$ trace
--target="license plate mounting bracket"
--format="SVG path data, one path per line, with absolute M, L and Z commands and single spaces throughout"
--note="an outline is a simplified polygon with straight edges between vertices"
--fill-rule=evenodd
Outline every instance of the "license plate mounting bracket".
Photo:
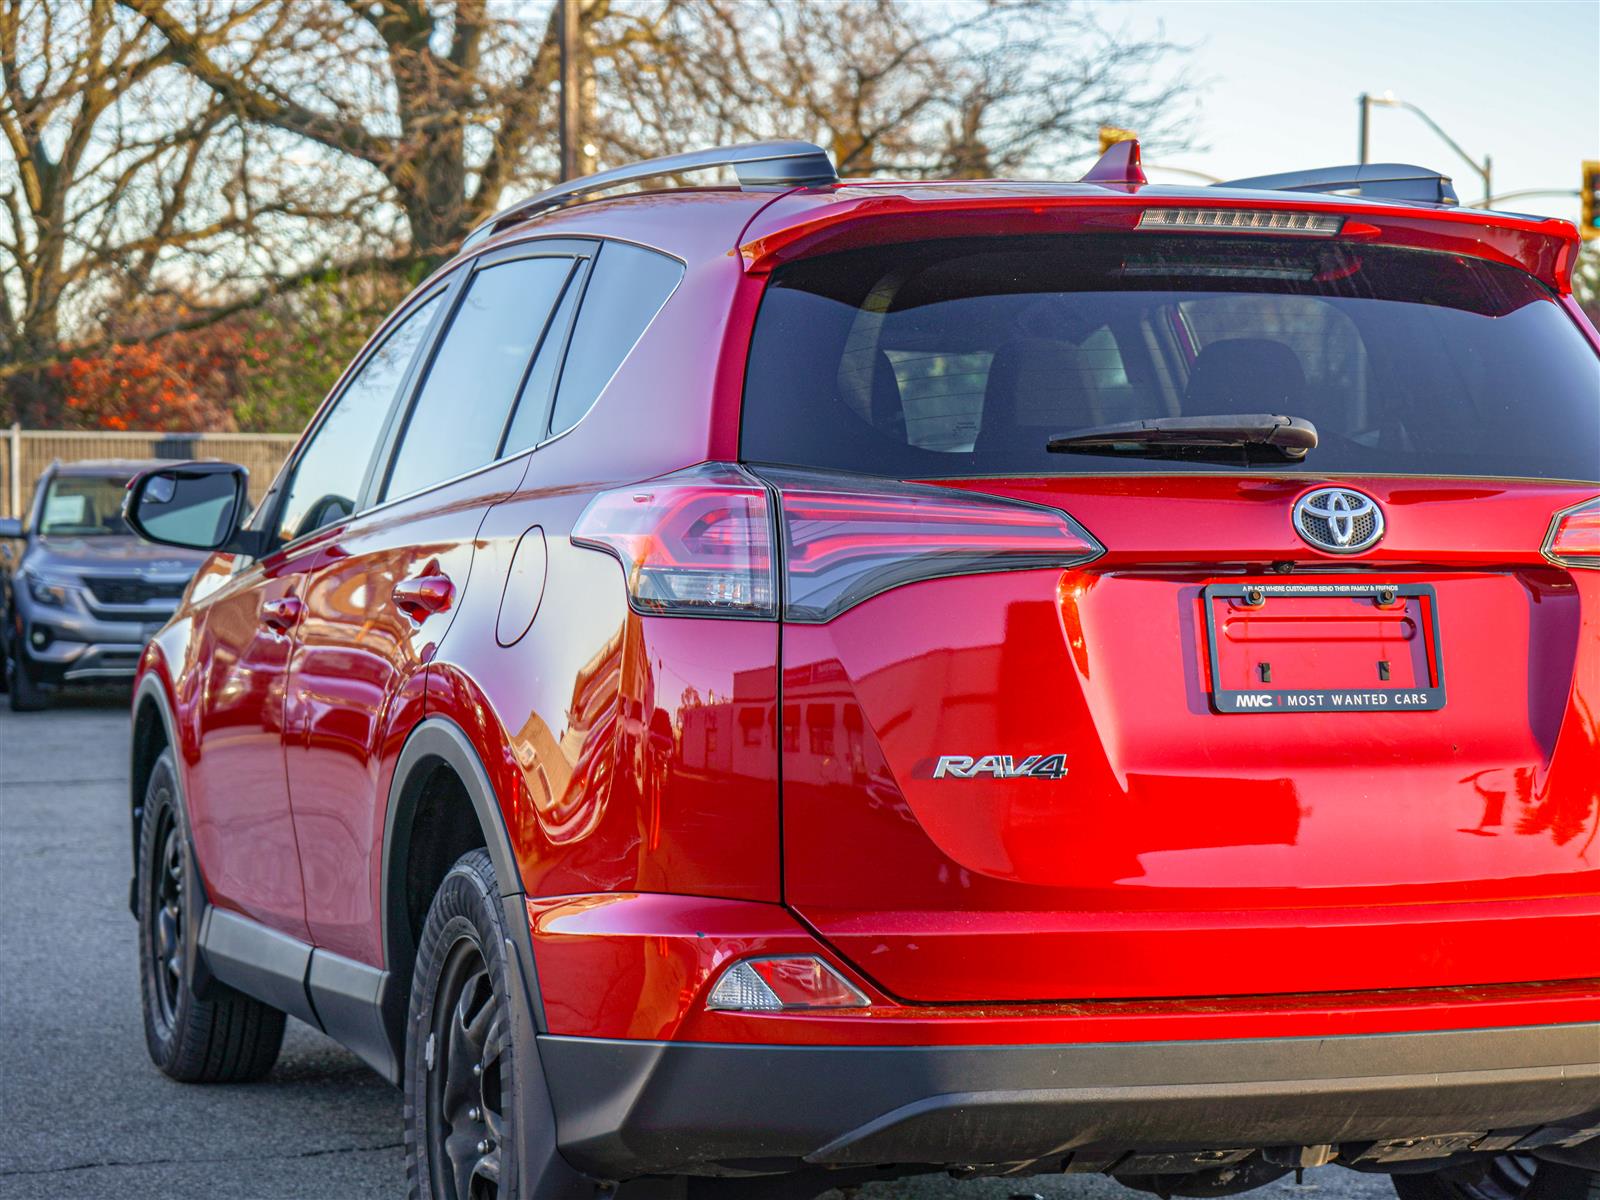
M 1211 704 L 1215 712 L 1226 715 L 1270 713 L 1434 711 L 1445 707 L 1446 693 L 1440 642 L 1437 596 L 1432 585 L 1421 583 L 1284 583 L 1244 582 L 1210 584 L 1202 589 Z M 1400 618 L 1415 622 L 1420 651 L 1413 680 L 1391 687 L 1391 662 L 1387 656 L 1372 663 L 1376 677 L 1372 686 L 1279 686 L 1286 681 L 1273 676 L 1270 663 L 1254 663 L 1250 682 L 1259 686 L 1240 687 L 1225 680 L 1219 636 L 1218 601 L 1227 601 L 1252 614 L 1280 613 L 1297 598 L 1368 600 L 1375 611 L 1394 610 Z

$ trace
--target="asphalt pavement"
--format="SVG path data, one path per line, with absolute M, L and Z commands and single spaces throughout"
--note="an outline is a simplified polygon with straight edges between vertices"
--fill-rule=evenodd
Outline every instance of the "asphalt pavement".
M 75 1200 L 201 1197 L 218 1200 L 397 1200 L 404 1195 L 400 1095 L 334 1042 L 292 1019 L 280 1061 L 265 1082 L 237 1086 L 192 1086 L 169 1081 L 151 1066 L 144 1048 L 137 979 L 135 926 L 126 906 L 129 863 L 127 796 L 128 723 L 125 695 L 74 700 L 43 714 L 15 715 L 0 703 L 0 1200 L 69 1197 Z M 953 1182 L 941 1177 L 861 1188 L 856 1200 L 1065 1200 L 1133 1200 L 1137 1195 L 1102 1177 L 1070 1177 Z M 1254 1194 L 1266 1200 L 1393 1200 L 1387 1179 L 1325 1167 L 1306 1173 L 1302 1186 L 1286 1179 Z

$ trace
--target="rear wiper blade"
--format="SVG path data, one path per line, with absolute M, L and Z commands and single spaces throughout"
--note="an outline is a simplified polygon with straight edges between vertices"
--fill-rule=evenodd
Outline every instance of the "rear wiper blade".
M 1049 452 L 1175 458 L 1219 462 L 1254 461 L 1299 462 L 1319 443 L 1316 428 L 1308 419 L 1263 413 L 1221 416 L 1167 417 L 1095 426 L 1053 437 L 1045 444 Z

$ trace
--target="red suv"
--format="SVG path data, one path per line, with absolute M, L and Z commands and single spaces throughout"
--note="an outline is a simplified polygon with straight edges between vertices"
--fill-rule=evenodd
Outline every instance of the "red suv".
M 403 304 L 344 375 L 260 505 L 246 513 L 243 470 L 216 462 L 157 468 L 132 485 L 127 514 L 148 538 L 216 550 L 144 657 L 133 709 L 132 822 L 147 1038 L 155 1063 L 178 1080 L 251 1079 L 272 1067 L 287 1013 L 331 1034 L 404 1089 L 411 1194 L 431 1197 L 796 1196 L 894 1174 L 1102 1172 L 1160 1195 L 1220 1196 L 1325 1162 L 1392 1174 L 1405 1200 L 1600 1198 L 1600 342 L 1569 294 L 1577 237 L 1570 223 L 1455 207 L 1448 181 L 1413 168 L 1369 166 L 1197 188 L 1149 187 L 1125 143 L 1076 184 L 841 182 L 816 146 L 776 142 L 650 162 L 561 187 L 496 216 Z M 600 196 L 607 187 L 730 166 L 740 185 Z

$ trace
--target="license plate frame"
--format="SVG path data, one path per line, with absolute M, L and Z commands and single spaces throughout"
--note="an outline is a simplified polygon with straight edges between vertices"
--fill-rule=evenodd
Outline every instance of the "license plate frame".
M 1276 713 L 1347 712 L 1426 712 L 1441 710 L 1446 704 L 1445 676 L 1440 644 L 1439 611 L 1435 589 L 1427 583 L 1398 584 L 1379 582 L 1358 584 L 1241 582 L 1212 584 L 1202 588 L 1211 707 L 1220 715 L 1256 715 Z M 1263 604 L 1278 599 L 1344 597 L 1377 599 L 1387 593 L 1398 599 L 1417 598 L 1421 603 L 1427 684 L 1396 687 L 1327 687 L 1275 688 L 1269 685 L 1247 689 L 1229 689 L 1222 684 L 1215 600 L 1244 600 L 1258 596 Z

